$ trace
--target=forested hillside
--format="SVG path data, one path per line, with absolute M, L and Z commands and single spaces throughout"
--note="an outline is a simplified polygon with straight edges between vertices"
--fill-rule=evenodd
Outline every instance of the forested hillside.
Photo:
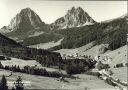
M 119 18 L 121 19 L 116 19 L 112 21 L 108 22 L 101 23 L 97 23 L 93 25 L 90 25 L 82 27 L 72 28 L 68 29 L 64 29 L 56 31 L 54 32 L 65 36 L 65 39 L 63 40 L 61 45 L 59 46 L 57 46 L 51 49 L 51 50 L 55 50 L 64 48 L 68 48 L 68 49 L 72 48 L 76 48 L 87 44 L 95 40 L 94 45 L 103 44 L 109 44 L 109 48 L 107 49 L 113 50 L 118 48 L 126 44 L 126 35 L 128 31 L 127 28 L 128 28 L 128 24 L 126 18 Z
M 63 38 L 63 36 L 55 33 L 50 33 L 52 32 L 48 33 L 44 33 L 38 36 L 31 37 L 24 39 L 24 41 L 20 43 L 26 46 L 39 44 L 40 43 L 44 43 L 48 42 L 55 41 L 55 42 Z

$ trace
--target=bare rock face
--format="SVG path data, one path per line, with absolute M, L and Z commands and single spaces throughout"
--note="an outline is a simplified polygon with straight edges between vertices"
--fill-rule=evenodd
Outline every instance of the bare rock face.
M 65 16 L 58 19 L 53 23 L 50 25 L 51 30 L 55 30 L 69 28 L 78 27 L 88 25 L 96 23 L 95 22 L 81 7 L 76 8 L 74 7 L 73 7 L 69 10 L 68 10 L 67 14 Z
M 32 10 L 29 8 L 27 8 L 23 9 L 19 12 L 21 13 L 19 13 L 13 18 L 8 26 L 6 26 L 6 32 L 8 28 L 8 31 L 21 30 L 25 30 L 25 29 L 29 30 L 38 28 L 42 27 L 40 26 L 45 24 L 45 23 L 41 21 L 40 17 Z M 4 27 L 5 29 L 5 26 Z

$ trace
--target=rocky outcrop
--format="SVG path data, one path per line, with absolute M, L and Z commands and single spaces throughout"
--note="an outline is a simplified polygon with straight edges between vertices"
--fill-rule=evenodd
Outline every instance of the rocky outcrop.
M 41 21 L 40 17 L 32 10 L 30 8 L 26 8 L 24 9 L 23 9 L 19 12 L 21 13 L 19 13 L 13 18 L 8 26 L 4 26 L 1 31 L 1 32 L 6 33 L 13 31 L 20 30 L 26 30 L 37 29 L 41 27 L 43 25 L 45 25 L 45 23 Z M 4 32 L 7 31 L 9 32 Z
M 69 10 L 68 10 L 67 14 L 65 16 L 58 19 L 53 23 L 50 25 L 51 30 L 62 29 L 75 27 L 79 27 L 87 25 L 93 24 L 96 22 L 87 14 L 89 13 L 87 13 L 80 7 L 77 8 L 73 7 Z

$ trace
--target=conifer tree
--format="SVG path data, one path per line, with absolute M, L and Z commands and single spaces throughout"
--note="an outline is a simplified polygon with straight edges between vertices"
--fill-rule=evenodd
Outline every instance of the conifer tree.
M 0 63 L 0 69 L 3 69 L 3 66 L 1 62 Z
M 24 90 L 22 79 L 19 75 L 16 81 L 16 83 L 14 83 L 16 88 L 16 90 Z
M 1 80 L 0 83 L 0 90 L 8 90 L 7 81 L 4 75 L 3 75 Z

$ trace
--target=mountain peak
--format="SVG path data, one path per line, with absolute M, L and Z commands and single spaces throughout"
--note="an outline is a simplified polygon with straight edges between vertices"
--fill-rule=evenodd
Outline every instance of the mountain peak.
M 74 5 L 69 11 L 68 9 L 68 13 L 73 13 L 84 12 L 84 10 L 80 7 L 75 8 Z
M 74 5 L 71 9 L 73 12 L 75 9 Z
M 28 7 L 23 9 L 19 12 L 22 13 L 34 12 L 31 8 Z
M 27 7 L 23 9 L 29 10 L 33 10 L 29 7 Z
M 84 11 L 81 7 L 77 7 L 76 10 L 83 11 Z
M 11 21 L 9 25 L 8 24 L 7 28 L 9 31 L 20 30 L 24 31 L 25 29 L 26 31 L 29 30 L 36 29 L 41 27 L 41 26 L 45 24 L 43 21 L 42 23 L 42 21 L 38 15 L 31 9 L 28 7 L 23 9 L 22 9 Z
M 21 9 L 24 10 L 33 10 L 29 7 L 25 7 L 27 8 Z
M 24 15 L 32 14 L 36 14 L 31 8 L 27 7 L 27 8 L 22 9 L 19 14 Z
M 78 27 L 86 25 L 89 25 L 95 23 L 95 22 L 84 10 L 80 7 L 75 8 L 74 6 L 69 10 L 68 11 L 65 16 L 58 19 L 53 23 L 51 25 L 51 30 L 55 29 L 59 30 L 57 29 L 62 29 L 69 28 Z

